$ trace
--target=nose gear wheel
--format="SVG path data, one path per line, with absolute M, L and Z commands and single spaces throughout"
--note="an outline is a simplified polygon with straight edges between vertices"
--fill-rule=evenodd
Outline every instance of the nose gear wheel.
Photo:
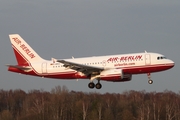
M 147 73 L 148 79 L 148 83 L 151 84 L 153 83 L 153 80 L 151 80 L 151 74 L 149 73 Z

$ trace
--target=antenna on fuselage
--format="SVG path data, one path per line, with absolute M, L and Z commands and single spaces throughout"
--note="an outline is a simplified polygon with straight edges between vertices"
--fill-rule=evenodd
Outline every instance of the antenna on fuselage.
M 147 53 L 146 49 L 145 52 L 146 53 Z

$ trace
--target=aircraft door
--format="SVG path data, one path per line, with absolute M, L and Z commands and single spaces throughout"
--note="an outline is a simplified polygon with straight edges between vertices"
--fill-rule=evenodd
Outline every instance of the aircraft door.
M 47 63 L 45 62 L 43 63 L 42 64 L 42 73 L 47 73 Z
M 145 64 L 147 65 L 151 64 L 151 58 L 150 54 L 145 54 Z

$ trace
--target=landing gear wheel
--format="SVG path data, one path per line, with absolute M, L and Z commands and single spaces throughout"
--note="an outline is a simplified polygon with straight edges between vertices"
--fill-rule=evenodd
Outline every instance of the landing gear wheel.
M 148 80 L 148 83 L 151 84 L 153 83 L 153 80 Z
M 148 82 L 150 84 L 154 83 L 153 82 L 153 80 L 151 80 L 151 73 L 147 73 L 148 79 L 149 79 Z
M 91 81 L 88 85 L 89 88 L 93 89 L 95 86 L 96 85 L 92 82 Z
M 96 89 L 101 89 L 102 87 L 103 86 L 99 83 L 96 84 Z

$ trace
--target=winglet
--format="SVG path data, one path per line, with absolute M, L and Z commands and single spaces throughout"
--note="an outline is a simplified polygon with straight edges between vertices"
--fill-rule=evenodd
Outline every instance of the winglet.
M 57 62 L 57 59 L 53 58 L 51 58 L 51 59 L 53 63 Z

